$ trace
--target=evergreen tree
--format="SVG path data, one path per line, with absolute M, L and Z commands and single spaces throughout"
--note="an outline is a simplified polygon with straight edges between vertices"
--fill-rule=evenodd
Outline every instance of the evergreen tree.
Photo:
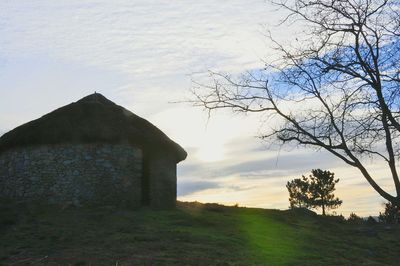
M 288 190 L 289 194 L 289 200 L 291 208 L 301 207 L 312 208 L 322 208 L 322 214 L 326 216 L 326 209 L 334 209 L 340 206 L 342 202 L 339 198 L 335 197 L 334 193 L 335 189 L 335 185 L 339 182 L 339 179 L 334 179 L 334 174 L 328 171 L 324 171 L 320 169 L 313 169 L 312 174 L 307 177 L 298 178 L 288 182 L 286 186 Z
M 336 197 L 333 192 L 335 191 L 335 186 L 339 181 L 339 179 L 334 179 L 334 174 L 328 171 L 324 171 L 320 169 L 313 169 L 312 173 L 309 177 L 309 192 L 311 196 L 310 201 L 310 205 L 314 208 L 322 207 L 322 212 L 325 216 L 325 209 L 334 209 L 338 207 L 342 204 L 342 200 Z
M 390 224 L 399 224 L 400 222 L 400 207 L 399 207 L 395 205 L 390 202 L 389 202 L 385 204 L 385 210 L 384 212 L 379 214 L 379 221 L 382 222 Z
M 298 178 L 287 182 L 286 187 L 288 190 L 289 194 L 289 198 L 290 208 L 308 208 L 309 206 L 308 183 L 304 176 L 303 175 L 303 179 Z

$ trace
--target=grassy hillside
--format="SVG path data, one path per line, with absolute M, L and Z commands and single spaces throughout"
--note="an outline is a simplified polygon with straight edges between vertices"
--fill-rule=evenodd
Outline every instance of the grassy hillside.
M 326 218 L 302 212 L 226 207 L 214 204 L 178 203 L 177 210 L 165 211 L 153 211 L 146 209 L 134 211 L 117 209 L 111 206 L 99 208 L 70 208 L 17 205 L 9 203 L 2 203 L 0 209 L 0 265 L 166 265 L 400 265 L 400 228 L 381 225 L 359 225 L 351 224 L 332 218 Z

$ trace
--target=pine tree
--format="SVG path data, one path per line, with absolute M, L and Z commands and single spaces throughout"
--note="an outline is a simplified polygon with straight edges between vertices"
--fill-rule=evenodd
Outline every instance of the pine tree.
M 390 202 L 389 202 L 384 205 L 385 207 L 385 208 L 384 212 L 379 214 L 379 221 L 390 224 L 400 224 L 400 207 L 395 205 Z
M 322 208 L 322 214 L 326 216 L 326 209 L 334 209 L 338 207 L 342 204 L 342 200 L 336 197 L 333 192 L 335 191 L 335 186 L 339 181 L 339 179 L 334 179 L 334 173 L 333 173 L 319 169 L 313 169 L 312 174 L 307 177 L 302 175 L 302 179 L 298 178 L 288 182 L 286 186 L 289 192 L 289 200 L 291 208 L 301 207 L 312 208 Z
M 309 192 L 311 196 L 310 201 L 310 205 L 314 208 L 322 207 L 322 214 L 325 215 L 326 213 L 326 209 L 334 209 L 338 207 L 342 204 L 342 200 L 336 197 L 333 192 L 335 191 L 335 186 L 339 181 L 339 179 L 334 179 L 334 174 L 328 171 L 324 171 L 320 169 L 313 169 L 312 173 L 309 177 Z
M 289 194 L 289 198 L 290 208 L 308 208 L 309 206 L 308 183 L 304 176 L 303 175 L 303 179 L 298 178 L 287 182 L 286 187 L 288 190 Z

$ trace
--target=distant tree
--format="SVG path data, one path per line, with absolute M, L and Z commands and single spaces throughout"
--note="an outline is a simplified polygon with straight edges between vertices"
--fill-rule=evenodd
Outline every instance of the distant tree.
M 312 173 L 309 177 L 309 183 L 308 187 L 310 195 L 310 205 L 315 208 L 321 207 L 323 215 L 325 215 L 325 209 L 334 209 L 338 207 L 342 204 L 342 201 L 334 195 L 335 186 L 339 181 L 339 179 L 334 179 L 334 173 L 326 171 L 319 169 L 313 169 Z
M 289 198 L 290 208 L 308 208 L 309 206 L 309 200 L 308 183 L 304 176 L 303 175 L 303 179 L 298 178 L 287 182 L 286 187 L 288 190 L 289 194 Z
M 378 218 L 380 222 L 382 222 L 390 224 L 399 224 L 400 222 L 400 207 L 397 206 L 392 204 L 392 203 L 389 202 L 385 204 L 385 209 L 383 213 L 380 213 Z
M 352 212 L 352 214 L 351 212 L 347 220 L 348 221 L 355 224 L 362 224 L 364 221 L 361 217 Z
M 377 220 L 374 218 L 375 217 L 369 216 L 366 221 L 366 223 L 370 225 L 374 225 L 377 224 Z
M 397 165 L 400 154 L 400 0 L 269 0 L 288 12 L 288 16 L 281 23 L 290 26 L 299 24 L 303 30 L 302 35 L 282 43 L 270 36 L 270 42 L 274 51 L 265 61 L 265 66 L 257 71 L 251 70 L 239 77 L 218 72 L 211 72 L 210 84 L 201 84 L 193 88 L 195 97 L 194 104 L 205 108 L 209 111 L 222 108 L 229 108 L 236 112 L 251 113 L 262 113 L 275 120 L 267 131 L 261 134 L 261 139 L 271 139 L 283 144 L 291 143 L 302 146 L 324 149 L 351 166 L 357 168 L 374 190 L 391 203 L 400 206 L 400 181 Z M 386 189 L 379 184 L 376 177 L 362 160 L 363 156 L 381 160 L 385 164 L 393 182 L 393 189 Z
M 289 192 L 289 200 L 291 208 L 301 207 L 312 208 L 322 208 L 322 213 L 325 217 L 327 209 L 334 209 L 340 206 L 342 202 L 339 198 L 335 197 L 334 193 L 335 189 L 335 185 L 339 182 L 339 179 L 334 179 L 334 173 L 333 173 L 319 169 L 313 169 L 312 174 L 307 177 L 303 175 L 302 178 L 294 179 L 288 182 L 286 186 Z

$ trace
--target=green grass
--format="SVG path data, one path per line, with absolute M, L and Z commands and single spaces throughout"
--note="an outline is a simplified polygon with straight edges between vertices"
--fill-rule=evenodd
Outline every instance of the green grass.
M 164 211 L 154 211 L 144 208 L 136 211 L 119 209 L 110 206 L 99 208 L 73 208 L 63 209 L 57 206 L 23 205 L 3 202 L 0 206 L 0 265 L 236 265 L 399 265 L 400 243 L 400 228 L 381 225 L 362 225 L 350 224 L 331 217 L 322 217 L 302 212 L 283 211 L 220 206 L 215 204 L 179 203 L 176 210 Z

